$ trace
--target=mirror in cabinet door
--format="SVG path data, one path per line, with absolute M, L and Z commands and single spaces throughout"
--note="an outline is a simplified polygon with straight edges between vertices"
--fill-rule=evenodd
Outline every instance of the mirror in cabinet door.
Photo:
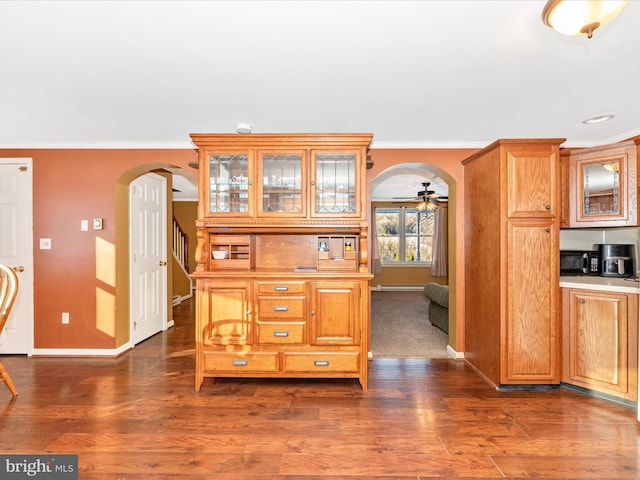
M 586 151 L 579 151 L 571 153 L 570 168 L 570 200 L 571 206 L 569 222 L 569 227 L 637 226 L 636 160 L 635 149 L 623 146 L 614 148 L 594 149 Z
M 620 215 L 620 172 L 621 166 L 619 160 L 613 160 L 606 163 L 587 163 L 582 165 L 583 189 L 583 216 L 614 215 Z

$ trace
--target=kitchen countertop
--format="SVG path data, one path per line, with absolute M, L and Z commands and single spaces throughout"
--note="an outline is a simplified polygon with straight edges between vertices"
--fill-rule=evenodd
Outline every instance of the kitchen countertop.
M 589 290 L 593 290 L 628 293 L 640 294 L 640 282 L 636 279 L 628 279 L 614 278 L 595 276 L 560 276 L 560 287 L 567 288 L 577 288 Z

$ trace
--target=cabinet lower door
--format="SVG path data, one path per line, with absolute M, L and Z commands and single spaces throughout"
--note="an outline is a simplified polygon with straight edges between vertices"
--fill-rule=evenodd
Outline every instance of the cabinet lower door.
M 360 297 L 361 293 L 360 282 L 355 281 L 325 282 L 310 282 L 311 300 L 311 315 L 313 319 L 311 323 L 311 343 L 317 345 L 360 345 L 359 321 L 360 315 Z
M 248 281 L 221 281 L 208 280 L 203 281 L 202 290 L 199 294 L 200 311 L 197 316 L 199 325 L 196 340 L 200 337 L 204 345 L 242 345 L 250 343 L 251 333 L 251 317 L 252 283 Z
M 615 393 L 627 393 L 628 388 L 627 351 L 627 340 L 628 296 L 622 293 L 605 292 L 594 292 L 572 289 L 569 293 L 569 312 L 569 381 L 574 384 L 604 392 Z
M 558 315 L 559 294 L 558 281 L 558 263 L 557 229 L 554 220 L 534 219 L 519 219 L 508 222 L 508 236 L 507 315 L 502 329 L 501 374 L 501 384 L 554 384 L 560 382 L 559 332 L 560 326 Z

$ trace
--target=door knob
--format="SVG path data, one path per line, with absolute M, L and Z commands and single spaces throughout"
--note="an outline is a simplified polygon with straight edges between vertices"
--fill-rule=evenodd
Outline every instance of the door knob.
M 166 266 L 167 263 L 164 261 L 159 261 L 159 266 Z
M 16 272 L 24 272 L 25 269 L 23 265 L 16 267 L 12 267 L 12 269 Z

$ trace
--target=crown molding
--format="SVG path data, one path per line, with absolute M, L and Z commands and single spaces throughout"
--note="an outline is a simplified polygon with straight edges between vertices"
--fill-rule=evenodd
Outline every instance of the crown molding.
M 60 149 L 113 150 L 197 150 L 196 146 L 188 139 L 183 142 L 99 142 L 94 143 L 88 142 L 81 143 L 43 142 L 4 144 L 0 143 L 0 149 L 22 149 L 26 150 L 41 149 Z M 481 149 L 493 143 L 496 139 L 483 141 L 439 142 L 432 141 L 422 142 L 393 142 L 375 141 L 375 137 L 369 148 L 373 150 L 395 149 L 400 150 L 407 149 Z M 640 135 L 640 128 L 628 131 L 606 139 L 588 141 L 584 140 L 567 140 L 562 144 L 562 148 L 588 148 L 617 143 Z

